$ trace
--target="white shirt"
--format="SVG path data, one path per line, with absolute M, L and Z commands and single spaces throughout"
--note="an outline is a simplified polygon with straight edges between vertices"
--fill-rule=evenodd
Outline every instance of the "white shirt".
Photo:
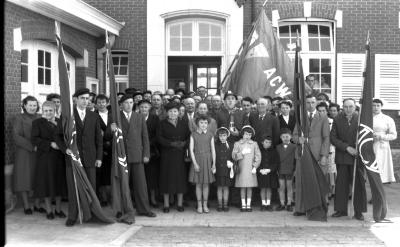
M 86 109 L 84 110 L 80 110 L 78 107 L 77 109 L 78 113 L 82 122 L 83 122 L 86 114 Z
M 284 120 L 288 125 L 289 122 L 289 115 L 285 116 L 286 115 L 282 115 L 282 116 Z
M 313 118 L 315 116 L 316 112 L 316 110 L 312 111 L 314 112 L 308 112 L 308 116 Z
M 107 127 L 108 119 L 108 111 L 104 112 L 99 112 L 100 117 L 101 117 Z
M 192 113 L 187 113 L 189 120 L 192 120 L 194 117 L 194 112 Z
M 130 119 L 132 112 L 128 113 L 124 111 L 124 114 L 127 120 L 130 121 Z

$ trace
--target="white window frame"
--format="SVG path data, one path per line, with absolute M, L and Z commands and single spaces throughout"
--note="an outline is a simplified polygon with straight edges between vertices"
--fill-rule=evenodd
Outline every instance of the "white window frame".
M 220 21 L 215 19 L 205 18 L 183 18 L 176 20 L 170 21 L 166 23 L 166 48 L 167 56 L 199 56 L 203 55 L 214 56 L 224 56 L 226 47 L 225 48 L 226 30 L 226 24 L 224 21 Z M 177 24 L 192 23 L 192 51 L 170 51 L 170 27 Z M 221 51 L 200 51 L 199 46 L 199 24 L 201 23 L 210 24 L 219 26 L 221 29 Z
M 96 95 L 99 94 L 99 79 L 91 77 L 86 77 L 86 87 L 92 92 L 96 94 Z M 96 90 L 92 90 L 93 86 L 95 86 Z
M 123 52 L 127 54 L 112 54 L 112 57 L 116 56 L 121 57 L 126 57 L 128 58 L 127 75 L 114 75 L 115 79 L 117 93 L 120 92 L 124 92 L 120 90 L 120 84 L 125 84 L 125 87 L 128 88 L 129 86 L 129 54 L 127 50 L 113 50 L 110 52 Z M 110 95 L 110 83 L 108 73 L 108 61 L 106 58 L 105 74 L 106 72 L 106 94 L 109 95 Z

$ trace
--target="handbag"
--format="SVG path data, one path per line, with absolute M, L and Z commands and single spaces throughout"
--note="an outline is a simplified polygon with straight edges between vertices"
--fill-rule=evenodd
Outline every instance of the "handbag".
M 239 161 L 234 161 L 233 168 L 234 174 L 239 174 L 240 172 L 240 168 L 238 162 Z

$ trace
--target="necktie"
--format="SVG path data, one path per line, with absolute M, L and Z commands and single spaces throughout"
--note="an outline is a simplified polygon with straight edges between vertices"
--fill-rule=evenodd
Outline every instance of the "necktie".
M 81 120 L 83 123 L 85 116 L 85 112 L 81 112 L 80 115 Z
M 128 123 L 130 121 L 131 113 L 127 113 L 126 117 L 127 116 Z
M 259 119 L 262 121 L 264 117 L 264 115 L 259 115 Z
M 313 118 L 313 113 L 309 113 L 309 122 L 310 126 Z

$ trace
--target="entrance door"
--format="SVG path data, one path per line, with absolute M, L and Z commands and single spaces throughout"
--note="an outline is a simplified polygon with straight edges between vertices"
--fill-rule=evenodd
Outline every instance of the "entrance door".
M 168 88 L 176 88 L 178 82 L 183 81 L 186 83 L 186 91 L 195 91 L 200 86 L 204 86 L 207 90 L 207 94 L 219 94 L 220 90 L 221 72 L 220 74 L 221 61 L 221 57 L 168 57 Z

